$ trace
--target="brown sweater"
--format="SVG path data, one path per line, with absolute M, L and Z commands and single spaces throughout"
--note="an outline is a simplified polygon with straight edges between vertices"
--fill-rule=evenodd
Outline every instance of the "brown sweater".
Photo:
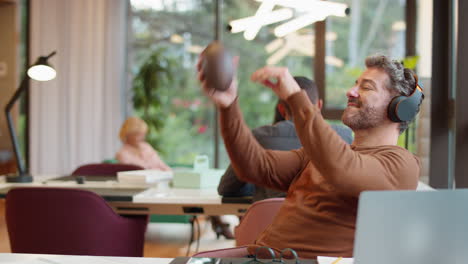
M 249 253 L 254 254 L 257 246 L 268 246 L 278 251 L 284 248 L 292 248 L 303 258 L 314 258 L 318 255 L 352 257 L 358 198 L 360 192 L 367 190 L 382 190 L 413 189 L 417 187 L 420 168 L 419 160 L 404 148 L 389 145 L 370 147 L 347 145 L 323 119 L 318 108 L 309 101 L 304 91 L 291 95 L 287 100 L 293 112 L 296 129 L 303 148 L 291 151 L 264 150 L 256 141 L 243 120 L 237 101 L 227 108 L 220 111 L 221 127 L 223 138 L 235 172 L 241 180 L 287 192 L 286 199 L 272 223 L 257 239 L 254 245 L 249 246 Z

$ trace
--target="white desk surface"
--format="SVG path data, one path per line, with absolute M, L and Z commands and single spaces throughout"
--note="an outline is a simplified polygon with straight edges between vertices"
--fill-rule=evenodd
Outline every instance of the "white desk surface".
M 171 188 L 166 186 L 152 187 L 145 185 L 139 185 L 124 183 L 120 183 L 117 181 L 87 181 L 83 184 L 79 184 L 74 181 L 56 181 L 50 180 L 46 182 L 43 180 L 51 177 L 40 177 L 38 181 L 36 177 L 33 183 L 12 183 L 0 182 L 0 188 L 17 187 L 52 187 L 75 188 L 93 188 L 116 189 L 148 188 L 145 191 L 133 196 L 133 203 L 147 203 L 170 204 L 222 204 L 221 198 L 216 189 L 185 189 Z
M 222 203 L 222 198 L 215 189 L 184 189 L 170 188 L 164 185 L 157 187 L 144 186 L 125 183 L 120 183 L 116 181 L 86 181 L 85 184 L 79 184 L 74 181 L 50 181 L 51 178 L 57 178 L 57 176 L 50 175 L 46 176 L 34 176 L 35 183 L 6 183 L 4 177 L 0 177 L 0 189 L 16 186 L 58 187 L 71 188 L 93 188 L 116 189 L 124 189 L 141 188 L 142 191 L 132 196 L 132 202 L 108 201 L 109 205 L 119 214 L 146 214 L 179 215 L 192 215 L 196 214 L 203 215 L 243 215 L 251 204 L 245 203 Z M 431 188 L 419 181 L 418 190 L 430 190 Z
M 166 189 L 162 188 L 150 188 L 132 197 L 135 203 L 149 203 L 172 204 L 176 203 L 191 204 L 222 204 L 221 197 L 217 192 L 217 190 L 211 189 L 184 189 L 170 188 Z
M 38 175 L 40 176 L 33 175 L 33 183 L 7 183 L 4 176 L 0 176 L 0 187 L 22 186 L 29 187 L 27 186 L 36 187 L 63 187 L 78 188 L 82 187 L 97 188 L 121 189 L 130 188 L 146 188 L 151 187 L 146 185 L 136 184 L 121 183 L 115 180 L 103 181 L 87 181 L 83 184 L 79 184 L 75 181 L 52 180 L 56 178 L 62 177 L 59 175 Z
M 0 177 L 0 189 L 12 187 L 52 187 L 75 188 L 131 189 L 138 188 L 146 189 L 139 193 L 132 196 L 132 202 L 108 202 L 111 207 L 118 213 L 123 214 L 174 214 L 178 215 L 191 214 L 218 215 L 230 214 L 239 215 L 243 215 L 250 204 L 236 203 L 222 204 L 222 197 L 218 194 L 216 189 L 185 189 L 171 188 L 164 185 L 154 187 L 116 182 L 118 181 L 87 181 L 83 184 L 79 184 L 74 181 L 51 181 L 50 179 L 59 177 L 49 175 L 47 176 L 34 176 L 34 182 L 30 183 L 6 183 L 4 177 Z M 197 211 L 190 210 L 194 208 Z
M 20 254 L 4 253 L 0 253 L 0 263 L 5 264 L 84 264 L 82 263 L 91 264 L 168 264 L 174 259 L 170 258 L 149 258 L 127 257 L 113 257 L 91 256 L 81 256 L 59 255 L 33 254 Z

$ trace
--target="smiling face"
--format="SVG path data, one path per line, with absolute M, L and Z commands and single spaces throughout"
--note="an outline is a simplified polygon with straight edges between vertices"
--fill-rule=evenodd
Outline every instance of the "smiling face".
M 347 92 L 348 104 L 342 116 L 342 122 L 354 131 L 368 129 L 377 127 L 387 122 L 391 122 L 387 116 L 387 108 L 392 96 L 386 87 L 389 82 L 389 77 L 384 71 L 377 68 L 367 68 L 359 78 L 354 86 Z

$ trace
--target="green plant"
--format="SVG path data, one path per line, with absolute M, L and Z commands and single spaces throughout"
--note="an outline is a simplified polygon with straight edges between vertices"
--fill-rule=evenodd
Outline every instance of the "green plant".
M 165 94 L 163 90 L 173 86 L 173 78 L 179 66 L 178 62 L 175 58 L 170 56 L 166 48 L 159 48 L 154 51 L 144 60 L 137 73 L 133 81 L 133 104 L 136 115 L 142 118 L 148 125 L 148 132 L 147 141 L 156 149 L 163 152 L 158 132 L 163 128 L 167 114 L 167 107 L 164 107 L 164 103 L 168 101 L 163 95 Z
M 411 70 L 415 70 L 418 62 L 419 60 L 419 56 L 408 56 L 403 59 L 403 63 L 405 67 L 411 69 Z

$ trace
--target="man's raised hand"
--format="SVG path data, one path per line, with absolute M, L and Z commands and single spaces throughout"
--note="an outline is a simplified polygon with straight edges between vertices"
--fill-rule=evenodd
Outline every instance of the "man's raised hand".
M 275 93 L 280 99 L 285 100 L 290 96 L 295 93 L 300 92 L 300 87 L 289 72 L 287 68 L 281 67 L 266 66 L 259 69 L 252 74 L 251 79 L 254 82 L 258 82 L 272 89 Z
M 226 108 L 230 106 L 234 102 L 237 97 L 237 77 L 236 75 L 239 58 L 238 56 L 234 57 L 232 62 L 234 69 L 234 73 L 232 81 L 228 89 L 224 91 L 217 90 L 215 87 L 209 87 L 208 83 L 207 83 L 205 74 L 202 67 L 203 59 L 203 54 L 201 54 L 198 61 L 197 66 L 197 70 L 198 72 L 197 77 L 201 84 L 204 94 L 219 108 Z

